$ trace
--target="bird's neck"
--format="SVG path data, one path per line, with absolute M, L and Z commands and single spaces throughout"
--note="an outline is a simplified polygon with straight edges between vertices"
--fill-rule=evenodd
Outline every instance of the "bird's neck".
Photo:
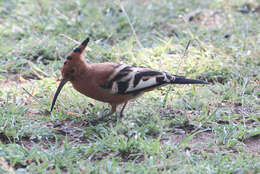
M 90 83 L 89 83 L 93 77 L 91 72 L 91 68 L 90 65 L 85 62 L 82 62 L 80 70 L 80 72 L 77 77 L 76 77 L 72 80 L 70 81 L 72 84 L 74 88 L 75 89 L 79 92 L 84 94 L 86 91 L 86 89 L 89 89 Z
M 81 81 L 89 76 L 90 73 L 89 73 L 91 69 L 89 64 L 88 64 L 84 61 L 82 61 L 80 65 L 80 69 L 79 70 L 80 72 L 78 78 L 76 78 L 77 81 Z

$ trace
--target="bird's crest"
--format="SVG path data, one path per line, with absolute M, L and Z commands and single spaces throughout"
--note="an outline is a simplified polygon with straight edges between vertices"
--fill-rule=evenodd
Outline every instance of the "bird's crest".
M 73 50 L 73 53 L 82 54 L 86 47 L 89 41 L 89 37 L 85 39 L 78 47 Z

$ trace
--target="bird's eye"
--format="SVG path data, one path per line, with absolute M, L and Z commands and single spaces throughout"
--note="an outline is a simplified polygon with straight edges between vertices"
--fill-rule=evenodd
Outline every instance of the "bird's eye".
M 72 60 L 72 57 L 70 56 L 67 57 L 68 60 Z
M 73 69 L 70 70 L 70 73 L 74 73 L 75 71 L 74 67 Z
M 64 66 L 67 62 L 66 60 L 64 63 Z

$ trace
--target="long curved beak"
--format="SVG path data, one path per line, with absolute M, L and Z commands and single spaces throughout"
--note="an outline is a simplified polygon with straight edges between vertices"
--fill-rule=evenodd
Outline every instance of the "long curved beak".
M 69 80 L 62 79 L 57 89 L 53 99 L 51 107 L 50 112 L 51 113 L 53 109 L 58 96 L 61 91 L 61 90 L 63 87 L 68 81 Z

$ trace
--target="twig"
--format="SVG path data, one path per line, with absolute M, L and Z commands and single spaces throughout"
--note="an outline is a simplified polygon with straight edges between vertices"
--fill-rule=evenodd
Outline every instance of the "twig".
M 163 101 L 163 109 L 165 107 L 168 97 L 169 92 L 173 90 L 174 89 L 172 85 L 170 86 L 169 86 Z M 182 59 L 186 56 L 187 52 L 188 49 L 191 42 L 191 40 L 189 40 L 188 44 L 186 46 L 183 56 L 180 58 Z M 184 61 L 179 61 L 179 64 L 177 68 L 176 74 L 178 74 L 179 68 L 183 62 Z
M 45 115 L 49 115 L 49 113 L 51 117 L 54 118 L 51 112 L 50 112 L 42 106 L 42 103 L 39 99 L 34 96 L 28 91 L 24 88 L 22 87 L 23 90 L 36 101 L 40 104 L 41 104 L 41 106 L 40 107 L 44 109 L 43 114 Z
M 183 55 L 183 57 L 186 56 L 187 51 L 191 42 L 191 41 L 190 39 L 185 49 L 185 51 Z
M 124 6 L 123 6 L 121 1 L 119 2 L 120 6 L 121 9 L 125 15 L 130 26 L 134 36 L 138 44 L 142 49 L 143 47 L 143 46 L 140 42 L 138 38 L 134 28 L 126 11 L 125 10 Z
M 61 34 L 59 35 L 69 40 L 74 42 L 75 43 L 79 45 L 81 43 L 77 41 L 64 34 Z
M 40 104 L 42 104 L 42 103 L 39 99 L 34 96 L 28 91 L 24 88 L 22 87 L 23 90 L 35 100 Z
M 178 74 L 179 68 L 183 62 L 184 61 L 182 61 L 186 55 L 187 53 L 187 51 L 191 42 L 191 41 L 190 39 L 186 46 L 185 50 L 182 57 L 181 58 L 182 60 L 178 62 L 180 63 L 179 64 L 177 68 L 176 74 Z

